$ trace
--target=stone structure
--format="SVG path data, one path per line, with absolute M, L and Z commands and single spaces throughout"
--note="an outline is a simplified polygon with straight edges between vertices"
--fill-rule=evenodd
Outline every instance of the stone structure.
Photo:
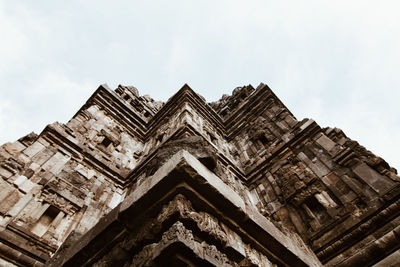
M 261 84 L 255 89 L 251 86 L 237 87 L 230 96 L 224 95 L 218 102 L 208 103 L 186 85 L 165 103 L 157 102 L 147 96 L 140 96 L 134 87 L 120 86 L 113 91 L 103 84 L 67 124 L 54 123 L 46 127 L 40 135 L 30 134 L 13 143 L 7 143 L 0 147 L 0 265 L 35 266 L 155 266 L 349 266 L 390 266 L 400 262 L 400 180 L 395 169 L 335 128 L 322 128 L 311 119 L 298 121 L 266 85 Z

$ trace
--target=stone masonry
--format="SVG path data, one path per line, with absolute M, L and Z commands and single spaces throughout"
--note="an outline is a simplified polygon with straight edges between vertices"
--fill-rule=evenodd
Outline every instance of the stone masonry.
M 0 146 L 0 266 L 256 266 L 398 266 L 400 262 L 400 178 L 394 168 L 336 128 L 322 128 L 312 119 L 297 120 L 266 84 L 260 84 L 256 89 L 249 85 L 234 89 L 231 96 L 225 95 L 217 102 L 208 103 L 186 84 L 165 103 L 155 101 L 147 95 L 141 96 L 135 87 L 119 85 L 114 91 L 102 84 L 69 122 L 49 124 L 39 135 L 32 133 L 12 143 Z

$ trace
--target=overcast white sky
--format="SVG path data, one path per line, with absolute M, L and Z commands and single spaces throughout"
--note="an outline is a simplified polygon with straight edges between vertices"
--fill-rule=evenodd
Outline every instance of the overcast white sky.
M 186 82 L 209 101 L 218 100 L 222 94 L 231 92 L 236 86 L 251 84 L 256 87 L 260 82 L 267 83 L 299 120 L 310 116 L 323 127 L 333 126 L 343 129 L 347 134 L 400 170 L 400 110 L 399 106 L 400 90 L 400 1 L 331 1 L 317 0 L 297 1 L 193 1 L 189 0 L 175 1 L 37 1 L 0 0 L 0 143 L 13 141 L 32 131 L 39 133 L 46 125 L 55 121 L 66 123 L 101 83 L 106 83 L 113 89 L 119 84 L 136 86 L 142 94 L 149 94 L 155 99 L 165 101 Z

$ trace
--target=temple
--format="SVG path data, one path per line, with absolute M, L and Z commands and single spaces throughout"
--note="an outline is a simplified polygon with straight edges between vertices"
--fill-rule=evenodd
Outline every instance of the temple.
M 394 168 L 336 128 L 322 128 L 312 119 L 297 120 L 266 84 L 260 84 L 256 89 L 252 85 L 235 88 L 230 96 L 224 94 L 219 101 L 208 103 L 186 84 L 165 103 L 156 101 L 146 95 L 141 96 L 135 87 L 119 85 L 114 91 L 102 84 L 68 123 L 51 123 L 38 135 L 33 133 L 0 147 L 0 266 L 275 266 L 398 266 L 400 262 L 400 178 Z

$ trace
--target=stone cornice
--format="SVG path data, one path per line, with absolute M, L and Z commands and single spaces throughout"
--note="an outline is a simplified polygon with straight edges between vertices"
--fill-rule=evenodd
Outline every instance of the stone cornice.
M 90 260 L 97 256 L 97 247 L 101 248 L 105 246 L 104 241 L 107 240 L 108 244 L 117 242 L 119 237 L 129 229 L 135 229 L 137 224 L 143 224 L 144 214 L 151 214 L 178 194 L 182 194 L 193 203 L 193 207 L 201 207 L 222 223 L 233 229 L 244 240 L 251 241 L 255 249 L 263 253 L 270 259 L 282 266 L 320 266 L 319 262 L 311 252 L 303 248 L 306 246 L 297 246 L 293 244 L 294 240 L 284 234 L 252 206 L 247 203 L 234 191 L 211 172 L 199 161 L 185 150 L 181 150 L 159 168 L 153 175 L 148 177 L 131 192 L 121 204 L 108 214 L 77 243 L 77 245 L 64 252 L 65 257 L 61 255 L 56 264 L 65 264 L 74 262 L 81 257 Z M 224 211 L 223 215 L 220 210 Z
M 395 202 L 388 204 L 384 207 L 370 215 L 366 220 L 362 220 L 348 229 L 343 233 L 341 233 L 339 239 L 337 237 L 315 251 L 317 255 L 323 262 L 326 262 L 333 257 L 337 255 L 338 251 L 343 251 L 350 247 L 362 239 L 368 234 L 372 233 L 378 229 L 383 227 L 384 225 L 400 215 L 400 200 L 395 201 Z

